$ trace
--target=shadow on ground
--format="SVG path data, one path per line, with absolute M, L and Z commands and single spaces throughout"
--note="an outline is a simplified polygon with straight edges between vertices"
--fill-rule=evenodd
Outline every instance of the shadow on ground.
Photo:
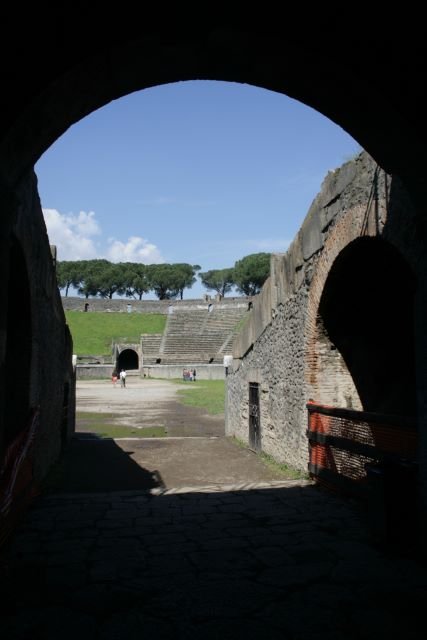
M 373 547 L 362 515 L 355 504 L 343 501 L 312 486 L 279 489 L 262 489 L 154 495 L 136 492 L 48 496 L 38 499 L 1 557 L 1 585 L 2 637 L 9 639 L 137 640 L 148 637 L 174 639 L 304 639 L 421 638 L 427 601 L 427 578 L 425 569 L 412 560 L 400 558 Z
M 98 438 L 93 434 L 81 435 L 77 438 L 73 438 L 59 461 L 55 466 L 45 482 L 44 491 L 49 492 L 90 492 L 120 490 L 146 490 L 158 486 L 156 474 L 147 470 L 132 459 L 133 452 L 130 447 L 126 452 L 112 439 L 104 439 Z

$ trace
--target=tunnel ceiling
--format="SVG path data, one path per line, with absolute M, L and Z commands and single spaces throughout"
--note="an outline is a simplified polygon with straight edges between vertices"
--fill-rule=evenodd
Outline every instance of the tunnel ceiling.
M 205 79 L 242 82 L 284 93 L 316 109 L 345 129 L 390 173 L 399 173 L 413 193 L 425 183 L 420 161 L 424 158 L 425 137 L 423 100 L 426 73 L 420 73 L 425 47 L 423 39 L 412 36 L 404 48 L 399 46 L 392 31 L 370 17 L 369 24 L 352 22 L 339 29 L 325 21 L 324 29 L 311 29 L 307 21 L 299 31 L 292 21 L 278 28 L 273 16 L 269 20 L 260 15 L 255 28 L 220 23 L 214 19 L 184 24 L 163 16 L 161 22 L 134 21 L 128 13 L 116 8 L 113 15 L 57 15 L 50 10 L 48 22 L 38 10 L 33 31 L 18 38 L 14 16 L 4 18 L 4 36 L 0 42 L 3 55 L 2 100 L 0 126 L 0 179 L 11 186 L 33 165 L 44 151 L 73 123 L 112 100 L 137 90 L 168 82 L 193 79 Z M 152 28 L 150 24 L 161 24 L 161 28 Z

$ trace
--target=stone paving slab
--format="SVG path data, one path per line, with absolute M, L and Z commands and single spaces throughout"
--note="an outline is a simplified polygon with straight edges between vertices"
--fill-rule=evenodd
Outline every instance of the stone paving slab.
M 306 482 L 285 482 L 174 487 L 156 494 L 151 491 L 136 491 L 51 495 L 37 500 L 0 557 L 2 639 L 92 639 L 175 638 L 182 639 L 275 638 L 297 639 L 422 638 L 427 594 L 427 569 L 414 558 L 394 554 L 373 546 L 363 515 L 356 503 L 346 502 Z

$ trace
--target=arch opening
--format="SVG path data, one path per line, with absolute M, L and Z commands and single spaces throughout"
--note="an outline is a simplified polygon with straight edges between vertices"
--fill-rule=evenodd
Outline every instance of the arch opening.
M 138 354 L 132 349 L 124 349 L 119 355 L 117 361 L 117 367 L 120 371 L 122 369 L 129 370 L 139 370 L 139 361 Z
M 414 305 L 415 279 L 409 266 L 396 249 L 382 239 L 365 237 L 353 241 L 337 257 L 328 276 L 319 305 L 317 329 L 317 347 L 320 378 L 319 391 L 322 402 L 373 412 L 403 416 L 416 416 L 414 337 Z

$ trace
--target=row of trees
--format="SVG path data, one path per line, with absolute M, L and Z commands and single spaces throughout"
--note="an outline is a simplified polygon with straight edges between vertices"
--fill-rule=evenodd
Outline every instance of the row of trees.
M 270 253 L 256 253 L 247 256 L 236 262 L 233 268 L 227 268 L 219 270 L 213 270 L 198 273 L 202 283 L 207 290 L 215 291 L 223 296 L 235 287 L 239 293 L 246 295 L 254 295 L 258 293 L 269 275 L 270 269 Z
M 269 274 L 270 262 L 270 253 L 259 253 L 250 255 L 236 262 L 233 268 L 201 272 L 201 266 L 184 263 L 147 265 L 139 263 L 112 263 L 103 259 L 72 261 L 62 261 L 57 263 L 57 279 L 59 288 L 68 296 L 70 287 L 77 289 L 78 293 L 86 297 L 95 296 L 111 299 L 115 294 L 141 300 L 143 294 L 153 291 L 160 300 L 179 298 L 183 298 L 184 289 L 191 288 L 196 281 L 196 273 L 206 289 L 217 292 L 224 296 L 235 287 L 240 294 L 251 295 L 258 293 Z

